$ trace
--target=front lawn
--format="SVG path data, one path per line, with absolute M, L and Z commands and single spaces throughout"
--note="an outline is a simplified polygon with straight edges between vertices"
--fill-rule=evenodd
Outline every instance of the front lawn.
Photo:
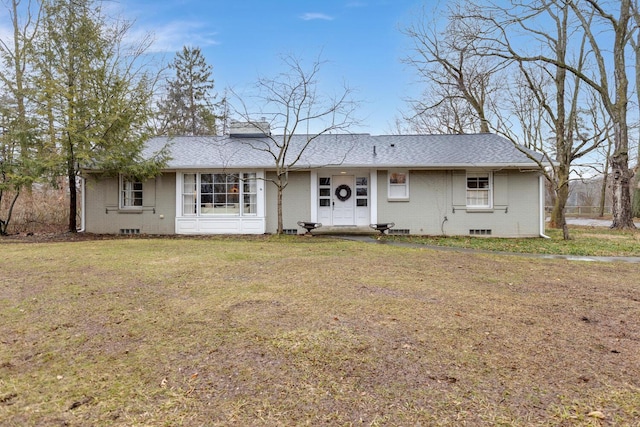
M 226 238 L 196 239 L 124 239 L 43 243 L 0 243 L 0 425 L 14 426 L 387 425 L 636 426 L 640 417 L 640 310 L 639 265 L 623 263 L 590 263 L 373 245 L 325 238 L 284 237 Z

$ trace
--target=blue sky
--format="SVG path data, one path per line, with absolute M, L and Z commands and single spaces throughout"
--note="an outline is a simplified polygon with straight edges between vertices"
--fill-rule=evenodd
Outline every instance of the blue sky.
M 320 90 L 332 93 L 339 91 L 344 82 L 356 91 L 355 97 L 362 101 L 359 113 L 363 125 L 351 131 L 378 134 L 389 133 L 393 128 L 393 122 L 405 104 L 404 99 L 417 89 L 413 72 L 400 59 L 409 54 L 409 41 L 399 29 L 409 25 L 422 7 L 423 1 L 409 0 L 180 0 L 173 1 L 121 0 L 119 6 L 126 18 L 135 21 L 133 32 L 152 32 L 155 38 L 153 50 L 160 54 L 165 53 L 168 62 L 183 45 L 197 46 L 201 48 L 209 64 L 213 65 L 216 89 L 220 94 L 228 86 L 241 93 L 254 84 L 258 76 L 268 77 L 277 75 L 282 70 L 280 56 L 293 54 L 308 65 L 319 56 L 329 62 L 324 65 L 320 74 Z

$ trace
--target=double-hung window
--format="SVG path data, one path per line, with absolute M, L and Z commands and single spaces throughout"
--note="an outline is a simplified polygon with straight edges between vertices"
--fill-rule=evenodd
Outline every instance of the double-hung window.
M 143 204 L 143 184 L 139 180 L 131 179 L 121 176 L 120 179 L 120 208 L 142 208 Z
M 468 172 L 466 180 L 466 204 L 468 208 L 492 208 L 492 177 L 490 173 L 474 173 Z
M 183 215 L 230 215 L 241 216 L 257 214 L 257 192 L 256 173 L 183 173 L 182 206 Z
M 389 171 L 388 176 L 388 198 L 392 200 L 405 200 L 409 198 L 409 175 L 408 171 L 404 170 L 402 171 Z

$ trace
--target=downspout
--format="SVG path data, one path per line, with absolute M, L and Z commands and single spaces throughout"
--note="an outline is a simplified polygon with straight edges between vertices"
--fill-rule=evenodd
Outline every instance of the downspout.
M 84 232 L 86 227 L 85 228 L 86 206 L 86 180 L 84 177 L 80 176 L 81 198 L 81 226 L 79 230 L 76 231 L 80 232 Z
M 312 222 L 318 222 L 318 207 L 317 209 L 318 203 L 318 171 L 315 169 L 310 172 L 311 179 L 310 192 L 311 198 L 310 202 L 311 206 L 310 207 L 311 211 L 310 220 Z
M 545 190 L 544 175 L 540 173 L 539 178 L 539 200 L 540 212 L 539 216 L 540 226 L 539 235 L 543 238 L 550 239 L 550 237 L 544 234 L 545 228 Z

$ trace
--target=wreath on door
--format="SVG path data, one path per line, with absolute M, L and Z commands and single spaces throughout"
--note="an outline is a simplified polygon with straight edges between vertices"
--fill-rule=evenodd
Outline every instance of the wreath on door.
M 338 186 L 335 191 L 335 195 L 339 200 L 343 202 L 347 200 L 351 197 L 352 193 L 351 189 L 348 185 L 344 184 L 339 186 Z

